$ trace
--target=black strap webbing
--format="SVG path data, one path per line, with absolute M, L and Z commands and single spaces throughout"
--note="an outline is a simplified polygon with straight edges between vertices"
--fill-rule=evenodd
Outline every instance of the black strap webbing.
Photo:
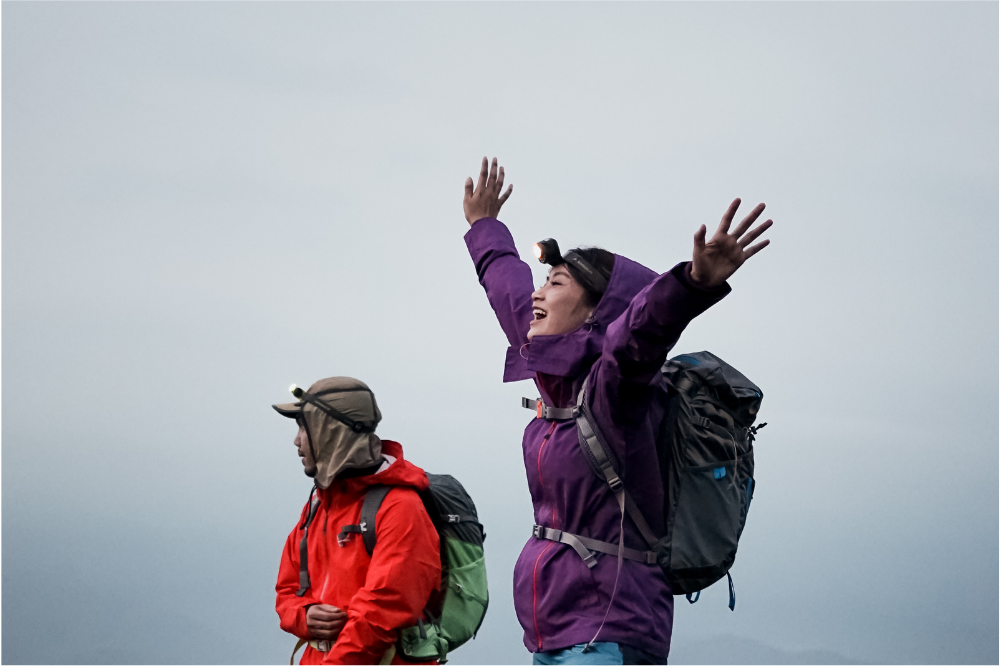
M 308 403 L 325 412 L 342 423 L 355 432 L 375 432 L 375 424 L 369 425 L 360 421 L 356 421 L 346 414 L 335 409 L 312 394 L 301 390 L 296 396 L 301 400 Z
M 481 525 L 476 517 L 462 514 L 444 514 L 440 516 L 444 522 L 451 523 L 456 523 L 471 522 Z
M 375 527 L 377 513 L 392 486 L 377 485 L 369 487 L 366 493 L 362 505 L 359 520 L 359 524 L 343 526 L 338 537 L 338 545 L 344 546 L 350 534 L 361 534 L 367 552 L 370 557 L 376 545 L 377 539 Z
M 306 520 L 304 521 L 303 528 L 304 533 L 299 544 L 300 568 L 299 574 L 300 584 L 300 589 L 296 592 L 296 596 L 302 597 L 310 587 L 311 584 L 308 571 L 308 541 L 309 527 L 316 513 L 319 503 L 319 498 L 315 493 L 316 489 L 315 484 L 310 493 L 309 508 Z
M 573 251 L 569 251 L 563 257 L 564 261 L 570 263 L 582 273 L 583 281 L 589 283 L 590 286 L 600 294 L 604 294 L 608 285 L 608 280 L 602 275 L 588 262 L 581 255 Z
M 391 489 L 391 486 L 375 486 L 369 488 L 362 504 L 360 522 L 363 528 L 362 536 L 367 553 L 371 556 L 376 545 L 377 537 L 375 528 L 376 522 L 376 515 L 386 496 Z
M 733 433 L 721 426 L 704 417 L 693 417 L 689 420 L 694 424 L 707 429 L 724 439 L 729 439 L 735 443 L 735 438 Z

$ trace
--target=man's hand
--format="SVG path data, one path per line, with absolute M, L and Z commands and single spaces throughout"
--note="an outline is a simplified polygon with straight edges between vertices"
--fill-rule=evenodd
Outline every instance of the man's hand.
M 488 169 L 488 162 L 485 156 L 482 161 L 480 176 L 475 191 L 473 189 L 473 181 L 471 177 L 467 178 L 465 185 L 465 192 L 463 205 L 465 216 L 470 225 L 481 219 L 491 217 L 495 218 L 499 213 L 500 209 L 512 192 L 512 185 L 508 186 L 507 191 L 500 196 L 504 179 L 504 170 L 502 166 L 498 170 L 496 157 L 492 161 L 492 168 Z
M 316 604 L 308 607 L 306 613 L 307 626 L 310 632 L 310 637 L 314 639 L 336 641 L 340 632 L 346 624 L 347 614 L 342 610 L 332 605 Z
M 706 288 L 720 287 L 747 260 L 768 245 L 770 241 L 766 239 L 748 247 L 747 246 L 772 226 L 773 222 L 769 219 L 751 231 L 747 232 L 765 208 L 765 204 L 761 203 L 750 212 L 730 234 L 729 228 L 741 201 L 738 197 L 732 203 L 723 217 L 717 230 L 710 241 L 706 242 L 706 226 L 702 225 L 695 234 L 691 277 L 696 285 Z

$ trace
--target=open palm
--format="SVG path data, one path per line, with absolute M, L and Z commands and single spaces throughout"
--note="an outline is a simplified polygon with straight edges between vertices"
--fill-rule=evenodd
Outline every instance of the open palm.
M 718 287 L 727 281 L 744 262 L 768 245 L 770 241 L 766 239 L 753 245 L 749 245 L 773 225 L 773 221 L 769 219 L 752 230 L 750 228 L 764 210 L 766 204 L 760 203 L 747 215 L 730 234 L 729 229 L 742 200 L 738 198 L 733 201 L 723 217 L 716 232 L 710 240 L 706 242 L 707 227 L 703 224 L 694 235 L 694 248 L 691 275 L 693 281 L 700 286 L 711 288 Z

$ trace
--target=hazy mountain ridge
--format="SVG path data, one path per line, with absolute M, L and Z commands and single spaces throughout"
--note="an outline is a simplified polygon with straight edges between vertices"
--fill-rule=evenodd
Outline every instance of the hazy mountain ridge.
M 870 661 L 859 661 L 830 650 L 815 649 L 811 650 L 788 650 L 769 645 L 757 640 L 733 635 L 721 635 L 711 638 L 692 641 L 674 640 L 669 659 L 671 664 L 851 664 L 874 663 Z

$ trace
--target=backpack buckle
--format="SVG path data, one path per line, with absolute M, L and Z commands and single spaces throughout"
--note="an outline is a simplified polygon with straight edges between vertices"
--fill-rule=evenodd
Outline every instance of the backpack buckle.
M 542 418 L 543 413 L 544 403 L 539 399 L 536 404 L 536 418 Z
M 533 537 L 540 539 L 544 539 L 544 527 L 540 525 L 534 525 L 532 532 Z

